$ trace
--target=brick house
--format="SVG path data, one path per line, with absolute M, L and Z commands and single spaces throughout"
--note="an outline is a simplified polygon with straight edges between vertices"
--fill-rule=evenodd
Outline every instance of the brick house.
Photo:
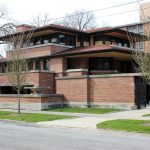
M 131 46 L 127 35 L 127 31 L 117 28 L 101 28 L 85 31 L 75 29 L 52 24 L 46 26 L 35 28 L 30 41 L 30 46 L 23 45 L 21 50 L 26 52 L 27 58 L 33 66 L 29 70 L 26 82 L 26 85 L 22 91 L 21 96 L 21 105 L 22 109 L 43 110 L 58 105 L 82 106 L 105 107 L 128 109 L 133 109 L 140 108 L 149 102 L 149 95 L 145 92 L 148 88 L 140 77 L 141 75 L 135 72 L 132 52 L 137 50 L 132 46 Z M 0 108 L 16 108 L 17 95 L 12 86 L 9 82 L 4 68 L 6 63 L 9 59 L 9 53 L 8 51 L 5 58 L 0 58 Z M 23 31 L 29 33 L 33 26 L 24 25 L 16 26 L 16 34 Z M 135 37 L 135 32 L 130 34 Z M 138 34 L 136 36 L 142 36 Z

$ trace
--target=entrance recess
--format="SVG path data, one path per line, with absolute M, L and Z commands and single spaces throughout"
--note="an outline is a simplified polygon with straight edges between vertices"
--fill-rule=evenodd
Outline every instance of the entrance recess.
M 146 97 L 146 82 L 140 77 L 135 77 L 135 101 L 138 109 L 146 107 L 147 100 Z

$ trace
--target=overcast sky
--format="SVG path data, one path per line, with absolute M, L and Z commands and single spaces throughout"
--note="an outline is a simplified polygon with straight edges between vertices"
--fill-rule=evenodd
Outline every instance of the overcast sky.
M 135 1 L 137 0 L 0 0 L 0 6 L 3 5 L 8 8 L 9 12 L 9 18 L 13 20 L 16 24 L 30 24 L 33 16 L 37 14 L 43 14 L 48 11 L 50 19 L 51 18 L 55 18 L 62 17 L 77 10 L 85 9 L 90 11 L 104 8 L 122 4 Z M 139 21 L 139 15 L 138 11 L 131 11 L 134 10 L 138 10 L 139 6 L 138 2 L 136 3 L 120 7 L 118 7 L 111 9 L 104 10 L 94 12 L 96 19 L 97 25 L 98 27 L 107 26 L 113 26 L 127 24 L 137 22 Z M 4 48 L 0 45 L 0 52 L 4 57 L 5 55 L 5 51 L 1 50 Z M 150 0 L 144 0 L 141 2 L 150 2 Z M 119 15 L 112 15 L 114 14 L 121 14 Z M 130 11 L 126 13 L 123 13 L 127 11 Z
M 9 16 L 18 24 L 25 23 L 27 24 L 31 22 L 31 18 L 37 14 L 42 14 L 40 13 L 48 12 L 50 18 L 54 18 L 61 17 L 76 10 L 84 9 L 91 10 L 95 10 L 116 5 L 122 4 L 124 3 L 136 1 L 137 0 L 0 0 L 0 4 L 2 4 L 6 6 L 9 10 Z M 139 15 L 138 11 L 128 12 L 129 13 L 123 13 L 123 12 L 135 10 L 138 10 L 139 6 L 138 2 L 133 4 L 127 5 L 126 6 L 118 7 L 101 11 L 96 11 L 95 14 L 98 26 L 107 25 L 112 26 L 131 23 L 140 21 L 139 20 Z M 105 17 L 103 17 L 103 16 L 115 14 L 118 14 L 119 12 L 124 14 Z M 150 2 L 150 0 L 143 0 L 143 2 Z

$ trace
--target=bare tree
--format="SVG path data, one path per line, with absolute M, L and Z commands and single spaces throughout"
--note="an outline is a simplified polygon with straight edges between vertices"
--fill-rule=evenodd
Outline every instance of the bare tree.
M 144 79 L 150 84 L 150 23 L 148 19 L 147 21 L 147 18 L 144 13 L 143 8 L 142 8 L 140 3 L 139 2 L 140 10 L 141 14 L 142 12 L 143 19 L 144 25 L 143 23 L 143 28 L 144 32 L 143 35 L 139 36 L 136 33 L 133 37 L 129 32 L 128 35 L 130 43 L 131 46 L 135 48 L 137 49 L 135 50 L 137 51 L 133 52 L 133 56 L 136 63 L 136 71 L 142 74 Z M 144 51 L 143 51 L 136 46 L 137 44 L 145 46 L 144 47 Z
M 66 15 L 63 20 L 62 23 L 65 26 L 75 28 L 81 30 L 86 30 L 95 28 L 96 26 L 94 14 L 91 12 L 89 12 L 85 10 L 78 10 L 80 11 L 76 11 L 71 14 Z
M 0 3 L 0 36 L 7 35 L 13 33 L 14 33 L 14 24 L 10 22 L 8 22 L 8 16 L 7 18 L 8 14 L 8 9 L 2 5 Z M 3 43 L 2 41 L 1 43 Z
M 31 24 L 37 27 L 48 25 L 50 22 L 50 21 L 49 17 L 50 19 L 49 14 L 48 12 L 44 12 L 46 13 L 41 14 L 43 13 L 38 13 L 37 15 L 32 17 L 32 19 Z
M 26 54 L 26 50 L 22 50 L 22 47 L 27 47 L 29 46 L 33 31 L 32 29 L 29 33 L 22 32 L 15 34 L 9 35 L 9 37 L 7 37 L 5 41 L 7 42 L 8 46 L 7 45 L 8 49 L 7 55 L 8 59 L 7 66 L 8 79 L 12 86 L 16 89 L 18 96 L 18 112 L 20 115 L 20 102 L 21 104 L 20 97 L 20 93 L 22 89 L 23 89 L 26 84 L 27 74 L 28 76 L 28 70 L 27 66 L 28 62 Z

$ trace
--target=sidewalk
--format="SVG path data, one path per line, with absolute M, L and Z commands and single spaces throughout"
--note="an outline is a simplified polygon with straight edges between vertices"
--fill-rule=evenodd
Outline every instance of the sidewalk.
M 146 114 L 150 114 L 150 109 L 142 109 L 140 110 L 135 110 L 119 112 L 112 113 L 106 114 L 88 114 L 80 114 L 78 117 L 80 116 L 80 118 L 69 119 L 59 120 L 46 122 L 42 122 L 36 123 L 42 126 L 57 126 L 70 127 L 85 128 L 89 128 L 96 129 L 96 124 L 101 122 L 110 120 L 119 119 L 129 119 L 146 120 L 150 120 L 150 117 L 141 117 Z M 65 113 L 70 115 L 73 113 Z
M 150 108 L 145 108 L 147 109 L 134 110 L 118 112 L 105 114 L 88 114 L 78 113 L 58 112 L 40 111 L 30 111 L 24 110 L 21 112 L 29 113 L 33 113 L 50 114 L 55 114 L 64 115 L 75 116 L 78 118 L 68 119 L 56 120 L 52 121 L 38 122 L 37 125 L 48 127 L 55 126 L 71 127 L 82 128 L 87 128 L 96 129 L 96 125 L 97 123 L 109 120 L 120 119 L 129 119 L 146 120 L 150 120 L 150 117 L 141 117 L 146 114 L 150 114 Z M 0 110 L 4 110 L 5 109 L 0 109 Z M 9 111 L 13 111 L 11 110 L 6 110 Z M 12 110 L 15 111 L 17 110 Z

